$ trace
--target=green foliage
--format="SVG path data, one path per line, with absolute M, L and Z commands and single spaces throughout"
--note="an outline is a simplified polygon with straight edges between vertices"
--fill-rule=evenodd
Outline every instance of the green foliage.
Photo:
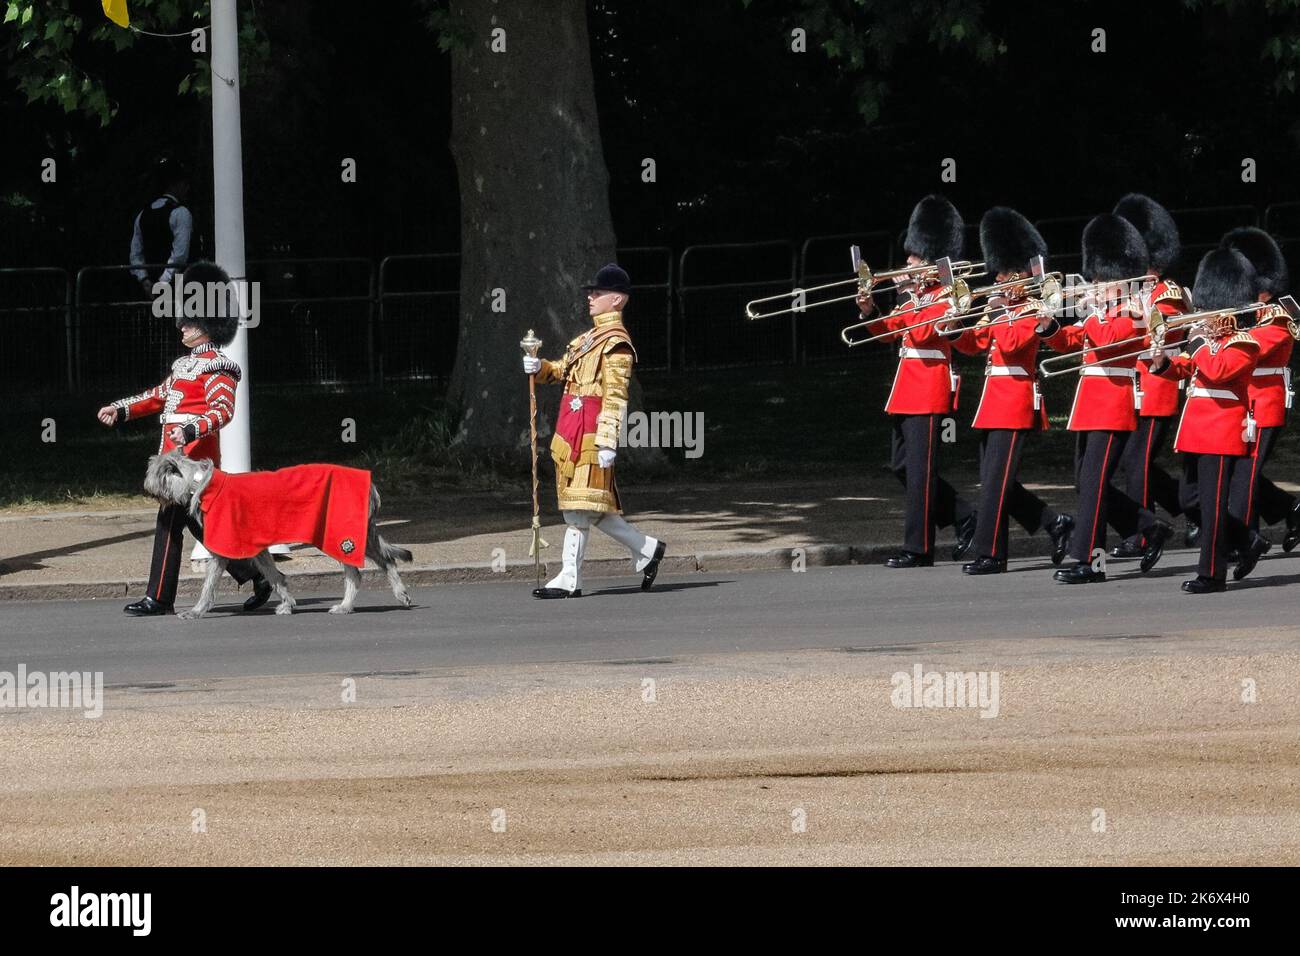
M 185 36 L 169 40 L 149 37 L 142 38 L 134 29 L 119 27 L 101 14 L 98 2 L 86 20 L 74 10 L 88 5 L 70 0 L 7 0 L 0 32 L 8 65 L 7 74 L 29 103 L 53 104 L 67 113 L 79 113 L 107 127 L 119 109 L 110 94 L 106 68 L 96 68 L 93 64 L 109 62 L 104 55 L 123 54 L 136 48 L 138 43 L 189 43 Z M 188 5 L 173 0 L 130 0 L 132 27 L 159 33 L 181 33 L 208 24 L 209 12 L 206 4 Z M 244 80 L 266 68 L 271 56 L 270 44 L 254 16 L 241 19 L 240 35 L 241 71 Z M 204 97 L 210 94 L 210 74 L 206 58 L 195 58 L 191 72 L 178 83 L 178 94 Z
M 440 51 L 446 53 L 458 48 L 463 49 L 468 47 L 473 40 L 473 32 L 465 21 L 454 14 L 450 9 L 448 0 L 415 0 L 415 6 L 423 18 L 426 27 L 436 38 Z

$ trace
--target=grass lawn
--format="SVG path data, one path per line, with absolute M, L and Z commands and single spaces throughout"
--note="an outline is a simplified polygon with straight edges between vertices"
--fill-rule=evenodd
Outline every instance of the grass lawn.
M 703 457 L 686 459 L 681 449 L 670 450 L 657 460 L 625 462 L 626 478 L 696 482 L 852 476 L 886 468 L 891 426 L 882 410 L 892 382 L 895 358 L 881 350 L 841 362 L 798 367 L 782 366 L 642 373 L 645 409 L 704 413 L 705 436 Z M 493 460 L 466 457 L 452 445 L 451 417 L 431 387 L 380 390 L 296 391 L 253 389 L 253 458 L 257 467 L 269 469 L 309 461 L 330 461 L 374 469 L 389 498 L 419 498 L 441 488 L 486 489 L 527 485 L 527 463 L 514 456 Z M 145 458 L 157 450 L 157 418 L 112 430 L 97 424 L 93 412 L 112 396 L 83 396 L 12 401 L 0 437 L 0 507 L 27 511 L 62 506 L 136 504 Z M 1064 377 L 1049 381 L 1046 395 L 1053 429 L 1033 439 L 1021 467 L 1023 481 L 1070 482 L 1074 438 L 1064 431 L 1074 380 Z M 954 445 L 944 451 L 944 469 L 969 480 L 976 470 L 978 433 L 969 428 L 982 385 L 982 363 L 962 360 L 962 391 Z M 1293 476 L 1300 451 L 1294 435 L 1283 435 L 1271 472 L 1283 481 Z M 553 414 L 559 389 L 544 386 L 539 392 L 542 408 Z M 344 418 L 356 420 L 356 442 L 342 441 Z M 56 441 L 42 442 L 43 421 L 54 420 Z M 1165 452 L 1166 467 L 1177 467 L 1171 452 Z M 520 375 L 521 403 L 526 391 Z

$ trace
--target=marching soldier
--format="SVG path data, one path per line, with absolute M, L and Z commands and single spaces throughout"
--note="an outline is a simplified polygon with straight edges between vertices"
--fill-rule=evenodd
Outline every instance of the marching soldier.
M 1078 433 L 1075 464 L 1078 496 L 1077 525 L 1068 551 L 1075 564 L 1055 571 L 1054 578 L 1064 584 L 1080 584 L 1106 581 L 1105 569 L 1092 566 L 1095 550 L 1104 550 L 1107 523 L 1125 536 L 1140 531 L 1146 538 L 1140 568 L 1145 573 L 1159 560 L 1171 528 L 1111 483 L 1125 439 L 1138 425 L 1135 404 L 1136 359 L 1107 362 L 1127 352 L 1136 335 L 1135 320 L 1142 315 L 1141 304 L 1122 280 L 1147 273 L 1148 254 L 1140 233 L 1126 220 L 1113 214 L 1099 216 L 1090 221 L 1082 234 L 1084 277 L 1100 286 L 1085 318 L 1067 327 L 1046 316 L 1037 327 L 1049 347 L 1059 351 L 1083 351 L 1083 362 L 1067 429 Z
M 1042 315 L 1043 303 L 1029 298 L 1023 286 L 1012 286 L 1005 296 L 991 298 L 989 305 L 1000 310 L 988 314 L 954 341 L 954 347 L 969 355 L 987 354 L 984 387 L 972 426 L 980 431 L 980 494 L 973 547 L 976 560 L 963 566 L 963 572 L 977 576 L 1005 572 L 1007 559 L 1008 517 L 1013 517 L 1031 534 L 1044 527 L 1053 543 L 1052 563 L 1059 564 L 1065 555 L 1074 523 L 1072 516 L 1057 513 L 1019 483 L 1017 475 L 1025 441 L 1031 432 L 1047 428 L 1047 413 L 1036 378 L 1036 358 L 1041 341 L 1035 330 Z M 1030 277 L 1033 260 L 1047 255 L 1047 246 L 1041 235 L 1023 215 L 1008 207 L 996 207 L 985 213 L 980 226 L 980 243 L 986 267 L 999 284 Z
M 1263 472 L 1286 419 L 1293 397 L 1290 360 L 1298 330 L 1295 323 L 1273 299 L 1286 293 L 1288 284 L 1287 265 L 1278 246 L 1265 231 L 1249 227 L 1234 230 L 1225 236 L 1223 244 L 1242 253 L 1256 270 L 1259 302 L 1265 303 L 1247 332 L 1260 346 L 1258 363 L 1249 382 L 1248 397 L 1258 432 L 1257 439 L 1251 446 L 1249 462 L 1234 470 L 1229 506 L 1234 517 L 1244 522 L 1251 531 L 1258 531 L 1262 519 L 1267 525 L 1286 521 L 1287 532 L 1283 542 L 1284 551 L 1291 552 L 1300 541 L 1300 501 L 1274 484 Z
M 940 420 L 953 411 L 959 382 L 951 368 L 951 343 L 935 326 L 954 309 L 951 293 L 936 277 L 914 283 L 893 312 L 872 321 L 868 328 L 875 335 L 895 332 L 900 345 L 898 367 L 885 411 L 892 417 L 891 468 L 905 490 L 904 548 L 884 563 L 890 569 L 933 566 L 936 527 L 955 526 L 957 539 L 952 556 L 957 561 L 968 551 L 975 531 L 975 515 L 970 505 L 937 472 Z M 914 207 L 904 241 L 908 266 L 922 266 L 943 258 L 959 259 L 964 243 L 964 223 L 957 209 L 942 196 L 928 195 Z M 875 310 L 870 293 L 863 293 L 856 301 L 864 318 Z
M 1235 316 L 1225 314 L 1195 325 L 1184 354 L 1171 359 L 1161 351 L 1153 358 L 1152 369 L 1157 374 L 1190 382 L 1175 442 L 1175 450 L 1185 454 L 1184 467 L 1188 485 L 1197 486 L 1202 518 L 1201 550 L 1197 576 L 1182 583 L 1183 590 L 1194 595 L 1225 591 L 1228 550 L 1237 548 L 1240 557 L 1233 574 L 1235 581 L 1247 576 L 1269 546 L 1267 539 L 1248 530 L 1245 524 L 1229 511 L 1229 494 L 1235 469 L 1249 471 L 1256 428 L 1249 406 L 1249 385 L 1261 351 L 1259 341 L 1236 328 Z M 1199 311 L 1242 306 L 1256 299 L 1258 288 L 1255 270 L 1244 255 L 1232 248 L 1221 247 L 1206 254 L 1199 265 L 1194 288 Z
M 162 425 L 160 454 L 182 447 L 185 455 L 195 460 L 208 459 L 220 466 L 218 431 L 233 419 L 236 389 L 241 373 L 239 365 L 220 350 L 236 337 L 239 318 L 234 305 L 215 316 L 177 316 L 175 323 L 190 353 L 176 360 L 166 381 L 134 397 L 120 399 L 100 409 L 96 415 L 103 424 L 111 426 L 159 413 Z M 147 593 L 142 599 L 126 606 L 124 612 L 132 616 L 153 616 L 173 613 L 178 583 L 184 529 L 188 526 L 196 539 L 202 542 L 202 527 L 179 505 L 162 505 L 158 513 Z M 243 603 L 246 612 L 265 605 L 273 588 L 248 561 L 231 561 L 226 568 L 239 584 L 254 580 L 254 593 Z M 185 283 L 228 288 L 231 280 L 225 271 L 212 263 L 202 262 L 190 266 L 183 275 Z
M 594 281 L 585 287 L 593 327 L 572 341 L 559 362 L 524 356 L 523 369 L 542 383 L 563 383 L 564 391 L 550 449 L 556 468 L 558 502 L 566 523 L 560 573 L 543 587 L 533 590 L 534 597 L 545 599 L 582 597 L 581 564 L 590 529 L 593 525 L 628 548 L 635 571 L 642 573 L 641 590 L 651 589 L 667 547 L 664 543 L 641 532 L 623 518 L 614 472 L 621 424 L 625 418 L 630 380 L 636 356 L 621 314 L 632 292 L 628 274 L 615 263 L 601 267 Z
M 1137 427 L 1127 438 L 1121 457 L 1125 492 L 1144 509 L 1154 511 L 1157 504 L 1174 518 L 1183 513 L 1177 480 L 1168 474 L 1156 461 L 1179 410 L 1179 383 L 1150 373 L 1150 356 L 1139 358 L 1137 365 L 1138 413 Z M 1176 223 L 1164 207 L 1143 194 L 1133 193 L 1122 198 L 1112 212 L 1132 223 L 1146 243 L 1150 259 L 1150 271 L 1159 279 L 1149 295 L 1149 305 L 1168 318 L 1188 311 L 1189 303 L 1182 287 L 1166 274 L 1179 257 L 1180 239 Z M 1111 552 L 1113 558 L 1141 557 L 1145 544 L 1138 534 L 1121 541 Z M 1198 530 L 1194 509 L 1187 514 L 1187 544 L 1196 544 Z M 1170 355 L 1178 354 L 1182 333 L 1173 330 L 1165 343 Z M 1146 329 L 1146 316 L 1134 320 L 1138 330 Z

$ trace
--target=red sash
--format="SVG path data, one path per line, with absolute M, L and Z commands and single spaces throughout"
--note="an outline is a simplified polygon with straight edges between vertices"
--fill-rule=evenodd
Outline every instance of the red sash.
M 573 461 L 577 461 L 581 453 L 582 441 L 584 436 L 595 432 L 597 420 L 602 406 L 601 398 L 594 396 L 574 396 L 566 393 L 562 398 L 559 414 L 555 429 L 556 433 L 568 443 Z M 571 406 L 575 399 L 581 402 L 580 408 L 575 409 Z

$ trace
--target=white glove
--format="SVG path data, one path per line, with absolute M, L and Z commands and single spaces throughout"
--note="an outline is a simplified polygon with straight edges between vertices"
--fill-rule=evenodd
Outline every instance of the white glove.
M 616 450 L 612 449 L 603 448 L 598 451 L 598 463 L 600 468 L 607 469 L 613 466 L 617 454 Z
M 539 372 L 541 368 L 541 359 L 536 357 L 523 356 L 523 371 L 527 374 L 535 374 Z

